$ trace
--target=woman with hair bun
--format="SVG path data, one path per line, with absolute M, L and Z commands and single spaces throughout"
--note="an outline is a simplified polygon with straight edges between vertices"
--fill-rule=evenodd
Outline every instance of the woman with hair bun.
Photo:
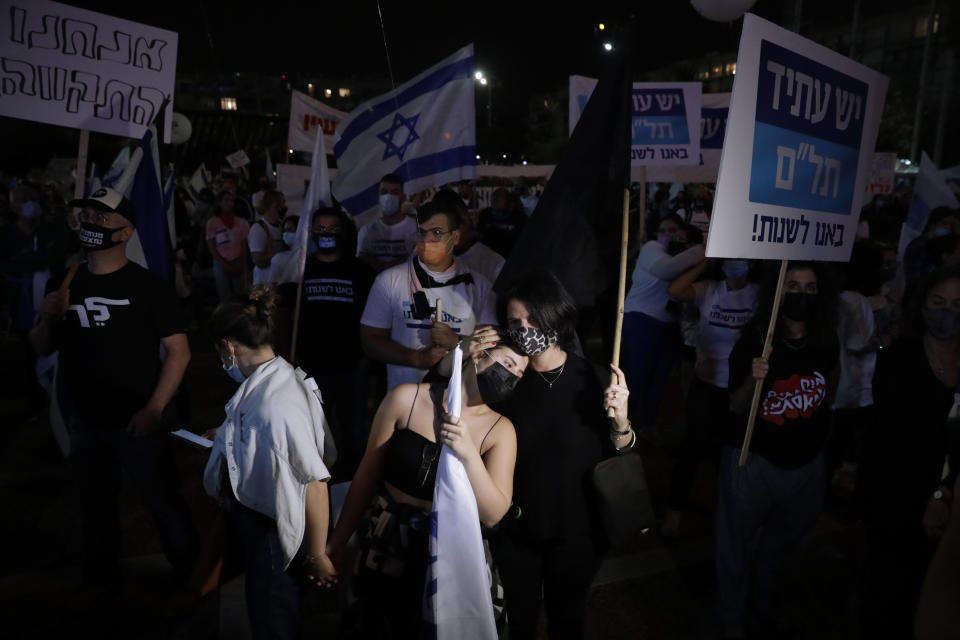
M 325 551 L 328 531 L 328 467 L 336 456 L 315 382 L 274 353 L 272 345 L 277 295 L 272 285 L 258 285 L 247 295 L 240 295 L 216 307 L 208 327 L 228 377 L 241 384 L 225 407 L 226 419 L 217 430 L 211 455 L 204 474 L 204 487 L 210 495 L 219 498 L 246 569 L 246 597 L 253 638 L 298 638 L 300 593 L 307 580 L 328 587 L 336 582 L 336 572 Z

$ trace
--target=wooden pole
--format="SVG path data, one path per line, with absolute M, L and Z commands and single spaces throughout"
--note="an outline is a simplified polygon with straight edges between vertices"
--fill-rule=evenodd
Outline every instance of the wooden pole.
M 617 304 L 612 361 L 614 365 L 619 366 L 619 360 L 624 314 L 624 306 L 626 282 L 626 273 L 629 236 L 629 211 L 630 193 L 629 189 L 624 189 L 623 196 L 623 207 L 620 263 Z M 607 411 L 607 418 L 614 418 L 614 410 L 611 406 Z M 611 384 L 617 381 L 616 373 L 611 373 Z M 641 195 L 641 207 L 644 201 Z M 641 188 L 645 190 L 645 184 Z M 641 209 L 641 220 L 643 214 Z
M 772 350 L 772 344 L 778 316 L 781 296 L 788 264 L 788 260 L 783 259 L 781 263 L 777 285 L 773 301 L 770 318 L 761 357 L 767 361 Z M 738 466 L 743 466 L 748 459 L 749 449 L 757 413 L 759 401 L 764 380 L 755 380 L 755 384 L 749 416 Z
M 83 199 L 86 195 L 86 168 L 88 156 L 89 139 L 90 131 L 86 129 L 81 129 L 79 139 L 76 171 L 75 174 L 75 182 L 74 199 Z M 79 208 L 75 208 L 71 211 L 71 215 L 76 219 L 78 214 Z M 78 218 L 75 222 L 79 223 Z
M 296 364 L 295 358 L 300 316 L 302 292 L 303 284 L 303 275 L 304 269 L 301 269 L 297 286 L 291 340 L 289 362 L 292 364 Z
M 435 318 L 438 322 L 442 322 L 442 299 L 438 297 L 435 304 Z

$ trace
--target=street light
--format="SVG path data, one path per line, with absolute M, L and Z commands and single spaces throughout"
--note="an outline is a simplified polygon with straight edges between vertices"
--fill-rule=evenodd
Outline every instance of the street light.
M 486 86 L 488 94 L 487 109 L 487 123 L 488 129 L 492 127 L 492 84 L 488 84 L 488 79 L 481 70 L 477 70 L 474 75 L 474 77 L 482 86 Z
M 606 42 L 602 44 L 605 51 L 609 52 L 613 50 L 613 44 L 609 42 Z

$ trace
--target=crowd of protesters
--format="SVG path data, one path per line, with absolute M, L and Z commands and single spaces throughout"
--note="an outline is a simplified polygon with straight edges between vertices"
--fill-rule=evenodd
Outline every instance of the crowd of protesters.
M 712 196 L 705 185 L 655 187 L 632 253 L 632 278 L 625 305 L 623 369 L 597 370 L 585 356 L 574 303 L 553 275 L 534 271 L 494 292 L 492 288 L 537 202 L 528 185 L 495 189 L 484 208 L 470 182 L 450 185 L 426 199 L 406 192 L 399 175 L 382 176 L 377 218 L 360 228 L 337 206 L 310 212 L 308 254 L 301 285 L 283 281 L 300 219 L 268 180 L 251 197 L 239 175 L 225 172 L 210 189 L 177 189 L 175 272 L 167 283 L 126 258 L 138 217 L 127 197 L 107 187 L 72 202 L 48 185 L 19 182 L 0 192 L 0 279 L 8 328 L 36 409 L 50 399 L 65 417 L 83 524 L 84 581 L 107 590 L 119 587 L 118 469 L 134 477 L 143 502 L 155 519 L 178 586 L 193 589 L 205 563 L 200 538 L 182 496 L 171 458 L 171 411 L 186 407 L 179 389 L 191 356 L 186 335 L 204 337 L 239 387 L 218 430 L 203 483 L 225 515 L 227 534 L 247 573 L 248 614 L 255 637 L 297 637 L 302 593 L 310 584 L 331 588 L 348 573 L 356 620 L 343 628 L 361 637 L 414 638 L 420 631 L 430 509 L 440 444 L 449 446 L 465 464 L 482 523 L 498 631 L 516 638 L 535 638 L 542 605 L 550 638 L 583 637 L 587 592 L 608 545 L 589 486 L 590 471 L 603 458 L 635 451 L 638 438 L 673 453 L 675 461 L 659 536 L 681 538 L 694 480 L 714 469 L 717 626 L 721 637 L 788 636 L 780 621 L 787 559 L 810 533 L 825 507 L 864 526 L 867 541 L 859 600 L 861 637 L 912 637 L 915 625 L 922 637 L 937 637 L 951 613 L 936 597 L 959 587 L 930 561 L 952 557 L 936 550 L 959 536 L 951 505 L 959 462 L 954 412 L 960 362 L 960 210 L 942 208 L 931 211 L 925 232 L 899 252 L 897 242 L 910 194 L 906 185 L 865 205 L 849 263 L 789 262 L 779 291 L 777 263 L 703 257 Z M 461 418 L 450 416 L 441 399 L 451 351 L 465 351 Z M 354 480 L 338 525 L 328 518 L 330 474 Z M 670 443 L 664 398 L 680 379 L 682 436 Z M 762 355 L 768 325 L 774 327 L 769 356 Z M 753 424 L 749 424 L 755 385 L 761 388 Z M 748 428 L 753 434 L 745 464 L 743 443 Z

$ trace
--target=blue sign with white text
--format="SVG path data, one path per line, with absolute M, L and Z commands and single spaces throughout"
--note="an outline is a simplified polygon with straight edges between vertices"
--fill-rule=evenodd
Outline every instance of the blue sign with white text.
M 852 209 L 869 86 L 864 82 L 763 39 L 760 45 L 760 66 L 757 87 L 756 116 L 749 198 L 753 202 L 848 215 Z

